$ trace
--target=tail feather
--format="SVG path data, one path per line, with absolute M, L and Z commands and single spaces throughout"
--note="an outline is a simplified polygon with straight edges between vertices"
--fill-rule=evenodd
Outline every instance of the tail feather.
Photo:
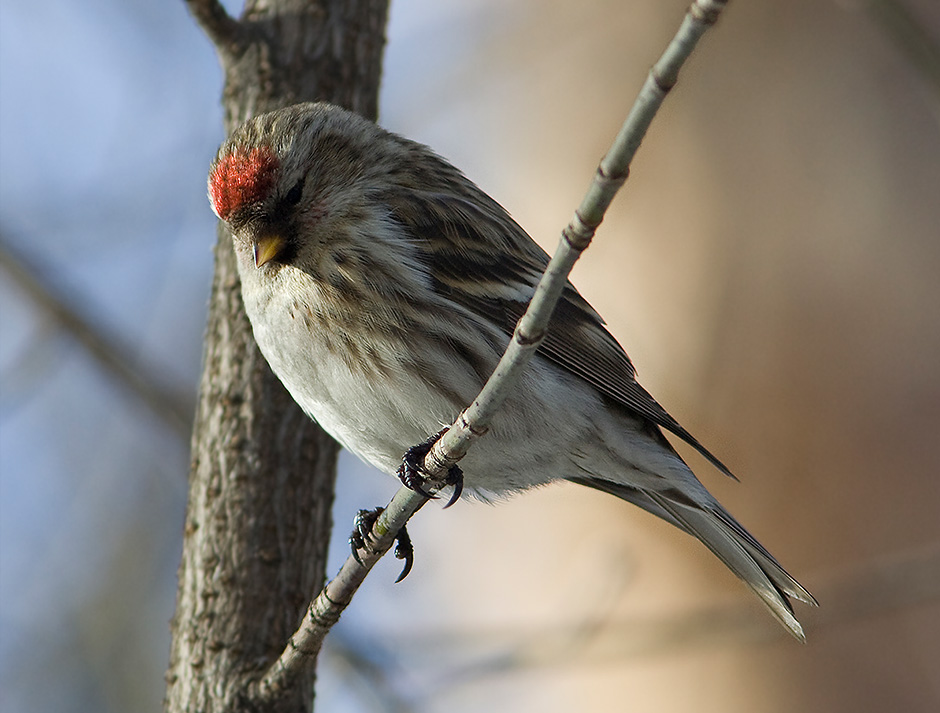
M 634 504 L 663 519 L 698 539 L 704 544 L 761 599 L 779 621 L 800 641 L 805 641 L 805 636 L 801 625 L 794 615 L 788 596 L 815 606 L 816 602 L 812 595 L 789 574 L 765 548 L 716 501 L 702 505 L 675 491 L 653 491 L 595 478 L 574 478 L 570 480 L 614 495 Z
M 716 502 L 713 507 L 692 506 L 675 502 L 659 492 L 647 492 L 648 496 L 660 507 L 683 525 L 683 529 L 693 534 L 704 544 L 761 599 L 775 617 L 799 640 L 805 642 L 805 635 L 801 625 L 794 615 L 788 595 L 814 605 L 816 601 L 739 523 Z
M 776 585 L 786 594 L 798 600 L 816 607 L 817 602 L 813 595 L 785 570 L 773 556 L 739 523 L 725 510 L 720 506 L 711 513 L 736 535 L 761 568 L 770 575 Z

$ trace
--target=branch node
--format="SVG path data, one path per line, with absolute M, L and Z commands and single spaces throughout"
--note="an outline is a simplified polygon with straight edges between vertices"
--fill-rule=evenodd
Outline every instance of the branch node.
M 468 420 L 465 409 L 459 416 L 459 426 L 467 430 L 475 436 L 479 437 L 484 435 L 489 431 L 489 427 L 483 427 L 475 425 Z
M 325 587 L 320 591 L 320 595 L 310 604 L 308 611 L 310 615 L 310 621 L 326 630 L 328 630 L 333 627 L 342 615 L 346 605 L 332 600 Z M 290 641 L 293 643 L 293 636 Z
M 656 65 L 650 69 L 649 76 L 649 80 L 647 83 L 647 88 L 657 95 L 657 101 L 661 102 L 677 82 L 677 75 L 673 74 L 667 76 L 662 74 L 658 71 Z
M 727 3 L 727 0 L 695 0 L 690 7 L 688 12 L 695 20 L 709 26 L 714 25 L 721 13 Z
M 579 208 L 575 213 L 571 221 L 562 232 L 562 237 L 568 246 L 573 250 L 579 253 L 583 252 L 590 244 L 592 240 L 597 227 L 600 225 L 601 220 L 593 221 L 588 221 L 584 219 Z
M 319 647 L 311 648 L 306 648 L 301 644 L 297 643 L 293 634 L 288 640 L 288 647 L 295 651 L 300 655 L 306 657 L 311 657 L 317 654 L 319 650 Z
M 601 187 L 614 191 L 618 191 L 629 177 L 630 167 L 626 166 L 619 170 L 613 170 L 609 172 L 605 168 L 602 161 L 597 168 L 595 180 Z
M 515 340 L 522 346 L 530 346 L 539 344 L 545 338 L 547 331 L 544 329 L 536 331 L 530 334 L 523 329 L 523 320 L 520 319 L 514 332 Z

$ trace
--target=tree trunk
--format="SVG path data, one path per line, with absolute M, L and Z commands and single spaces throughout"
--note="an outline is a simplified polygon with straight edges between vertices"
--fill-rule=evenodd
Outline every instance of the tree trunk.
M 253 709 L 246 690 L 281 652 L 301 618 L 306 605 L 322 585 L 330 531 L 337 445 L 302 413 L 270 371 L 255 344 L 243 307 L 230 234 L 220 225 L 205 344 L 204 363 L 193 436 L 190 486 L 164 710 L 204 713 Z M 225 74 L 224 102 L 226 135 L 250 116 L 297 102 L 323 99 L 375 119 L 388 0 L 248 0 L 241 20 L 229 19 L 216 0 L 187 0 L 191 10 L 216 46 Z M 307 712 L 313 709 L 313 669 L 271 711 Z

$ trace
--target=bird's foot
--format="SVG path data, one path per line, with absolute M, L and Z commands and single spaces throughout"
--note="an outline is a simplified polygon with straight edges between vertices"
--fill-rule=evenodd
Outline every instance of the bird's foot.
M 426 478 L 423 472 L 423 460 L 434 445 L 448 429 L 446 427 L 422 443 L 408 449 L 403 457 L 401 465 L 398 470 L 398 477 L 405 486 L 423 496 L 432 500 L 436 496 L 425 489 Z M 448 508 L 458 501 L 463 491 L 463 474 L 460 468 L 454 464 L 449 470 L 444 482 L 444 486 L 453 486 L 453 493 L 444 508 Z
M 374 524 L 383 511 L 384 507 L 378 507 L 372 510 L 359 510 L 354 522 L 354 528 L 349 538 L 352 555 L 359 564 L 363 564 L 359 554 L 359 550 L 365 550 L 371 554 L 375 552 L 372 544 L 374 540 L 373 531 Z M 411 571 L 414 560 L 414 551 L 412 542 L 404 525 L 395 536 L 396 545 L 394 554 L 397 559 L 405 561 L 403 568 L 395 583 L 401 582 Z

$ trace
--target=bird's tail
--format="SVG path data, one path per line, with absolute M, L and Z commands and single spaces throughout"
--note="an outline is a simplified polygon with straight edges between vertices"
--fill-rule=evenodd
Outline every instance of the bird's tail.
M 714 499 L 706 505 L 696 502 L 677 490 L 651 491 L 593 478 L 588 479 L 572 478 L 573 481 L 618 496 L 664 519 L 697 538 L 704 544 L 761 599 L 779 621 L 800 641 L 805 641 L 805 636 L 801 625 L 794 615 L 789 599 L 791 597 L 815 606 L 817 602 L 811 594 L 785 570 L 767 550 Z

